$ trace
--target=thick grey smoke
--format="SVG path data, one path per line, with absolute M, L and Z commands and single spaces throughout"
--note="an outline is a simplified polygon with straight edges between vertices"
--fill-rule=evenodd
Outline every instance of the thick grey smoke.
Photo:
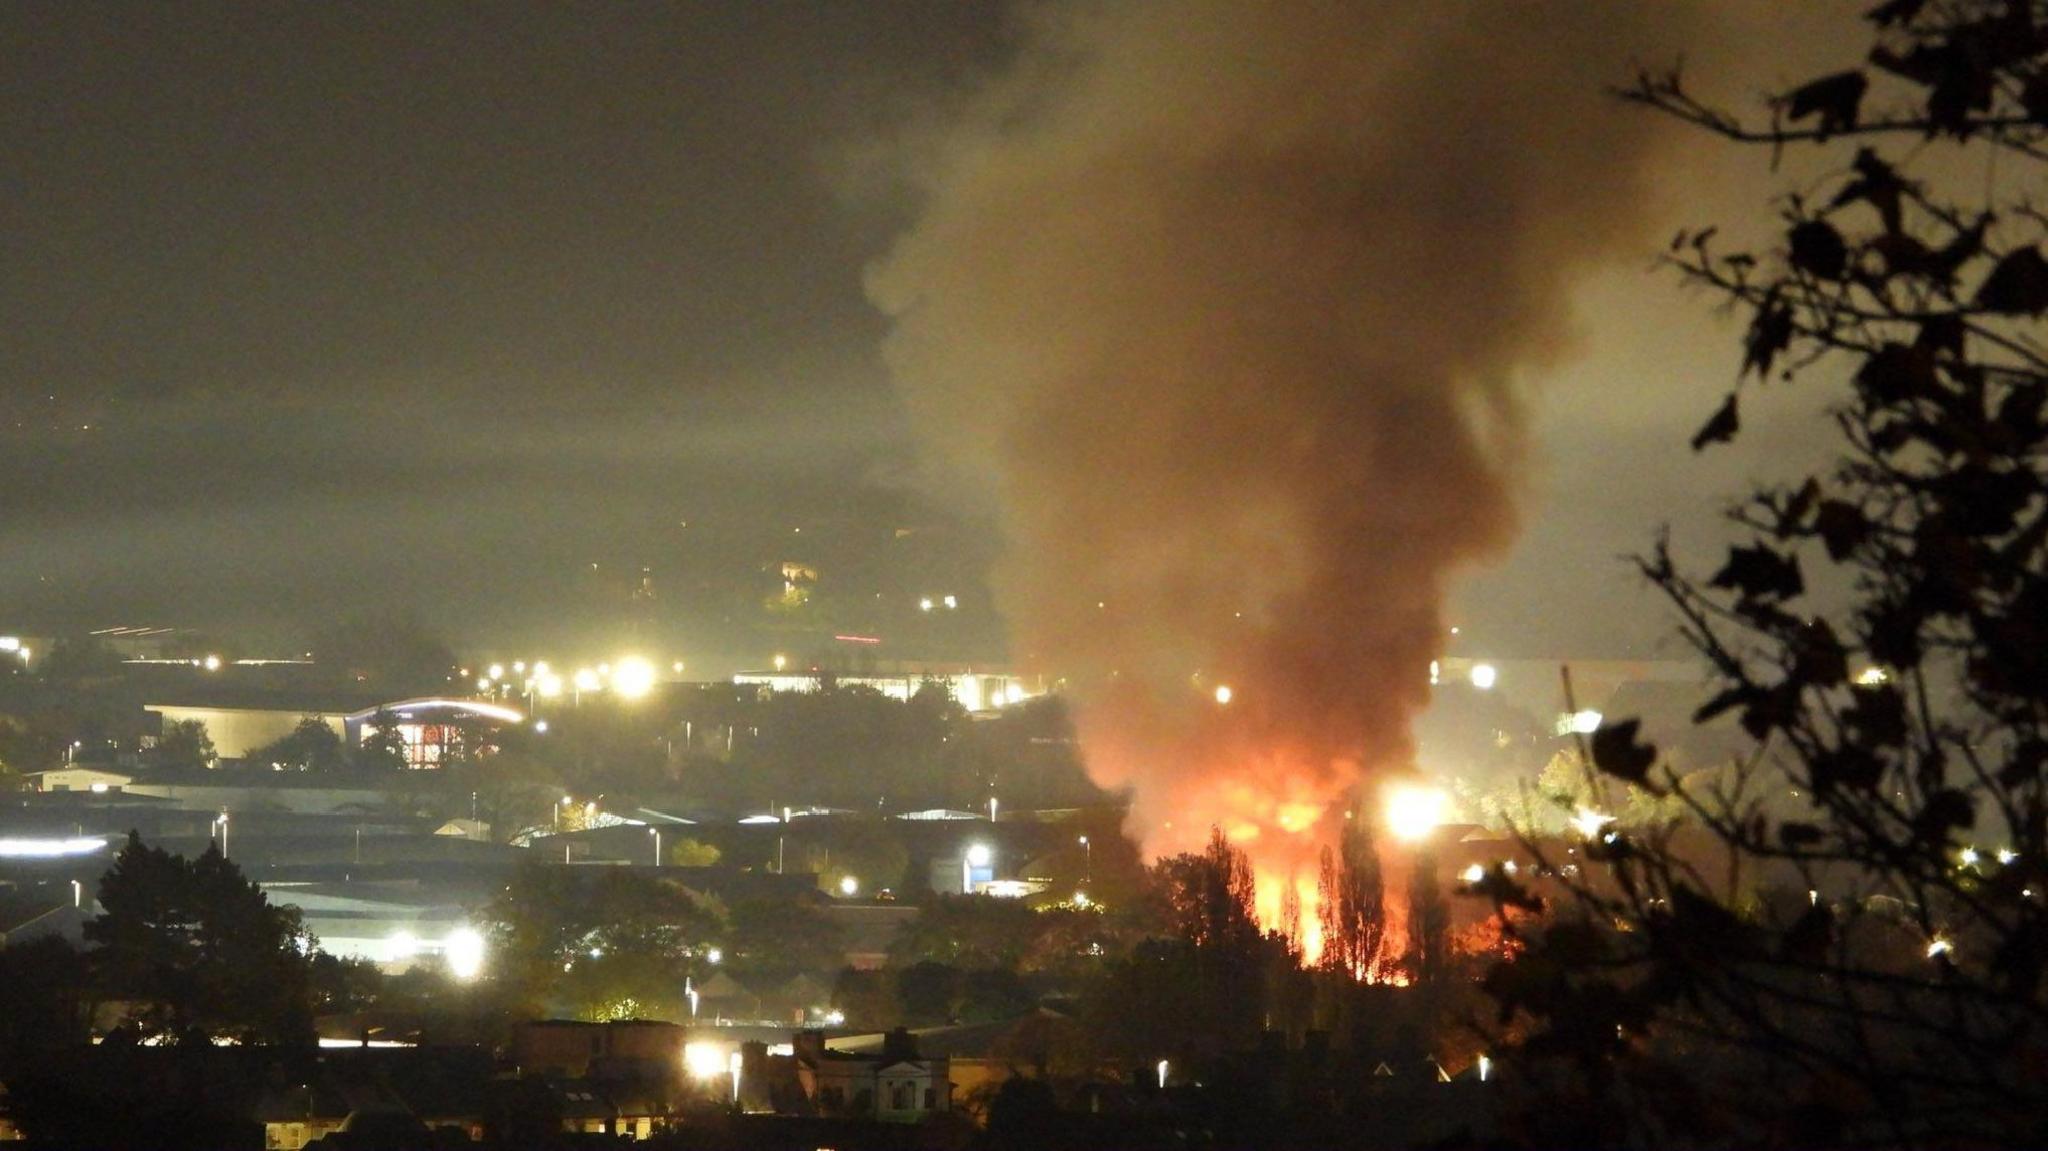
M 1009 549 L 997 580 L 1020 659 L 1068 680 L 1090 769 L 1102 783 L 1134 789 L 1133 831 L 1155 852 L 1191 846 L 1220 824 L 1268 873 L 1302 868 L 1360 781 L 1412 767 L 1411 717 L 1428 702 L 1427 668 L 1442 642 L 1447 582 L 1512 539 L 1524 436 L 1517 380 L 1569 350 L 1568 289 L 1598 260 L 1640 253 L 1649 135 L 1657 126 L 1612 105 L 1601 86 L 1625 73 L 1630 14 L 1605 4 L 1420 3 L 1130 3 L 1033 10 L 1020 54 L 963 116 L 913 154 L 922 210 L 870 279 L 871 296 L 894 320 L 887 356 L 932 447 L 992 479 L 1006 516 Z

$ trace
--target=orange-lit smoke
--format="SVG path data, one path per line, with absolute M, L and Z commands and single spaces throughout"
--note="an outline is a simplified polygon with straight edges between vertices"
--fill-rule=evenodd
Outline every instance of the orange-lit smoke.
M 996 577 L 1018 661 L 1066 680 L 1091 773 L 1132 796 L 1131 830 L 1153 855 L 1197 849 L 1215 825 L 1252 856 L 1273 927 L 1291 882 L 1313 924 L 1316 866 L 1362 779 L 1412 768 L 1411 718 L 1427 703 L 1427 664 L 1440 652 L 1448 581 L 1511 540 L 1525 432 L 1518 377 L 1569 350 L 1568 289 L 1597 261 L 1638 252 L 1650 119 L 1611 105 L 1600 85 L 1623 74 L 1640 8 L 1582 4 L 1120 3 L 1029 9 L 1017 54 L 944 127 L 906 142 L 901 155 L 920 202 L 916 219 L 870 276 L 870 295 L 893 320 L 886 357 L 928 441 L 966 479 L 985 479 L 998 497 L 1009 543 Z

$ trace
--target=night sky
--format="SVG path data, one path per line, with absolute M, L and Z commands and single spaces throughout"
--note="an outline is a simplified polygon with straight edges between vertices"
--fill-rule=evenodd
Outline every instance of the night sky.
M 915 209 L 876 154 L 903 129 L 942 112 L 1012 48 L 1015 17 L 998 6 L 904 2 L 633 5 L 10 5 L 0 9 L 0 310 L 0 628 L 26 632 L 143 623 L 196 627 L 287 645 L 334 618 L 410 608 L 466 644 L 605 644 L 626 628 L 625 590 L 648 568 L 661 606 L 656 635 L 712 670 L 762 658 L 730 616 L 770 563 L 799 558 L 873 602 L 861 620 L 887 630 L 923 592 L 962 595 L 958 650 L 990 651 L 999 631 L 980 581 L 997 548 L 985 505 L 934 489 L 879 352 L 887 323 L 863 293 L 863 276 Z M 1757 405 L 1739 449 L 1694 461 L 1682 445 L 1734 376 L 1736 326 L 1655 273 L 1644 255 L 1583 284 L 1576 355 L 1528 381 L 1541 454 L 1529 463 L 1523 541 L 1505 563 L 1465 584 L 1459 618 L 1504 655 L 1649 653 L 1667 629 L 1615 556 L 1645 546 L 1661 521 L 1710 544 L 1712 510 L 1817 437 L 1810 397 L 1782 394 Z M 1642 46 L 1649 60 L 1677 52 L 1737 103 L 1835 53 L 1827 43 L 1758 43 L 1759 9 Z M 1762 213 L 1769 160 L 1698 142 L 1660 175 L 1671 225 Z M 1800 16 L 1799 35 L 1844 27 L 1853 4 Z

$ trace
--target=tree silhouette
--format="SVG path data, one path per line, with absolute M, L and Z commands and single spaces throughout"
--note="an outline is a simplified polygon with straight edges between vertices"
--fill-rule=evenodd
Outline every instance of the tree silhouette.
M 192 860 L 148 846 L 134 833 L 100 883 L 97 898 L 104 912 L 84 925 L 85 938 L 99 947 L 91 956 L 102 996 L 130 1003 L 129 1020 L 145 1034 L 200 1043 L 220 1036 L 269 1043 L 311 1043 L 312 1029 L 309 950 L 312 940 L 302 927 L 296 909 L 271 905 L 261 890 L 213 847 Z
M 1816 376 L 1846 381 L 1833 416 L 1841 453 L 1829 470 L 1762 489 L 1731 510 L 1745 537 L 1711 576 L 1683 571 L 1661 541 L 1640 569 L 1675 604 L 1685 638 L 1710 662 L 1716 685 L 1695 718 L 1735 717 L 1755 749 L 1711 787 L 1685 783 L 1627 721 L 1600 727 L 1585 750 L 1602 777 L 1675 799 L 1688 818 L 1677 832 L 1644 834 L 1590 825 L 1574 868 L 1557 867 L 1567 912 L 1489 981 L 1505 1012 L 1537 1024 L 1524 1056 L 1553 1101 L 1574 1086 L 1603 1101 L 1595 1139 L 1739 1144 L 1992 1146 L 2037 1144 L 2048 1082 L 2038 1071 L 2048 1046 L 2048 870 L 2048 573 L 2048 366 L 2039 319 L 2048 308 L 2047 216 L 2012 189 L 2038 181 L 2048 139 L 2048 7 L 2026 0 L 1891 0 L 1867 14 L 1877 32 L 1866 65 L 1817 78 L 1770 101 L 1768 123 L 1755 125 L 1697 99 L 1677 73 L 1640 75 L 1623 97 L 1732 140 L 1815 152 L 1825 175 L 1781 201 L 1778 246 L 1761 252 L 1723 250 L 1712 227 L 1679 234 L 1667 257 L 1678 274 L 1748 317 L 1737 386 L 1692 440 L 1701 451 L 1740 435 L 1743 390 Z M 1943 154 L 1976 157 L 1969 180 L 1915 168 Z M 1506 903 L 1529 897 L 1498 872 L 1478 886 Z

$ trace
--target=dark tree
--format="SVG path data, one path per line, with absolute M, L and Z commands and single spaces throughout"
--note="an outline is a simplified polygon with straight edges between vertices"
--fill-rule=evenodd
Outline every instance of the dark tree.
M 167 767 L 195 769 L 210 767 L 218 755 L 204 722 L 199 720 L 168 721 L 164 726 L 156 748 L 158 763 Z
M 408 746 L 400 730 L 398 717 L 387 711 L 378 709 L 365 724 L 360 745 L 352 751 L 356 766 L 370 770 L 402 771 L 408 767 Z
M 1323 944 L 1320 966 L 1327 971 L 1362 980 L 1379 974 L 1385 945 L 1384 892 L 1380 860 L 1368 821 L 1356 820 L 1347 824 L 1337 852 L 1325 847 L 1321 861 L 1318 908 Z
M 1833 415 L 1841 452 L 1832 468 L 1760 490 L 1731 511 L 1745 537 L 1710 576 L 1684 571 L 1661 544 L 1641 568 L 1670 599 L 1718 682 L 1696 718 L 1733 717 L 1755 749 L 1711 788 L 1683 783 L 1628 721 L 1601 727 L 1586 750 L 1605 778 L 1677 798 L 1689 820 L 1675 835 L 1597 832 L 1585 842 L 1566 917 L 1491 981 L 1506 1007 L 1539 1025 L 1528 1053 L 1562 1054 L 1552 1092 L 1574 1084 L 1606 1101 L 1605 1139 L 1735 1144 L 2037 1146 L 2048 1097 L 2048 994 L 2048 370 L 2040 318 L 2048 309 L 2047 216 L 2025 198 L 2048 152 L 2048 7 L 2032 0 L 1890 0 L 1869 12 L 1877 40 L 1863 64 L 1799 85 L 1770 102 L 1768 124 L 1754 125 L 1697 99 L 1677 74 L 1641 76 L 1625 97 L 1729 139 L 1815 153 L 1820 179 L 1779 201 L 1778 244 L 1765 251 L 1726 251 L 1712 227 L 1679 235 L 1668 257 L 1678 274 L 1748 318 L 1738 387 L 1693 439 L 1696 450 L 1739 436 L 1742 391 L 1784 381 L 1843 381 Z M 1520 899 L 1498 874 L 1481 887 Z
M 293 731 L 275 741 L 249 753 L 247 759 L 254 767 L 293 771 L 331 772 L 346 766 L 341 737 L 326 721 L 314 716 L 308 716 L 301 719 Z
M 254 1042 L 299 1044 L 312 1041 L 309 939 L 295 909 L 272 906 L 262 892 L 213 846 L 195 860 L 147 846 L 133 834 L 100 883 L 97 900 L 105 911 L 84 926 L 86 938 L 99 947 L 91 958 L 102 997 L 131 1003 L 130 1021 L 146 1035 L 201 1042 L 226 1035 Z

